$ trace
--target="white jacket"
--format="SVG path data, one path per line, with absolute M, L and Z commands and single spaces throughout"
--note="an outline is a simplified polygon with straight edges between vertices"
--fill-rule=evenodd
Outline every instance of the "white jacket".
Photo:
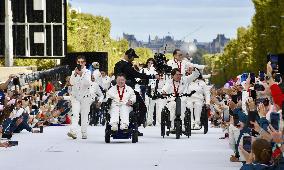
M 90 87 L 92 82 L 91 79 L 91 72 L 85 68 L 82 69 L 83 73 L 82 76 L 77 75 L 76 77 L 75 75 L 75 71 L 73 71 L 70 79 L 70 83 L 72 86 L 72 95 L 75 99 L 80 100 L 81 100 L 88 97 L 91 93 L 91 91 Z
M 167 65 L 172 67 L 172 69 L 177 68 L 179 68 L 180 63 L 181 65 L 181 74 L 185 75 L 186 71 L 186 68 L 187 70 L 189 63 L 190 65 L 190 62 L 186 60 L 178 61 L 174 60 L 176 59 L 172 59 L 168 61 L 167 64 Z
M 118 86 L 114 86 L 109 89 L 106 96 L 108 100 L 109 99 L 112 99 L 112 106 L 113 104 L 117 105 L 126 104 L 129 100 L 133 102 L 131 103 L 135 103 L 136 101 L 136 96 L 133 89 L 130 87 L 126 85 L 125 84 L 125 88 L 122 100 L 121 102 L 120 99 L 118 92 L 117 87 Z M 120 91 L 121 96 L 122 95 L 122 91 Z
M 205 100 L 205 104 L 210 104 L 210 91 L 208 87 L 204 81 L 202 80 L 197 80 L 193 82 L 191 82 L 188 86 L 188 93 L 189 93 L 194 90 L 196 91 L 190 98 L 190 99 L 195 100 L 197 99 L 202 101 L 204 102 Z
M 100 86 L 102 86 L 102 76 L 99 70 L 100 69 L 95 69 L 92 74 L 94 76 L 95 80 L 96 83 Z

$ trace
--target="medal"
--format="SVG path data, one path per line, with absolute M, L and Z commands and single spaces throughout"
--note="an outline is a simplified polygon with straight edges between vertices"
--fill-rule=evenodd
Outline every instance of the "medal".
M 178 85 L 177 89 L 174 82 L 176 81 L 173 81 L 174 90 L 175 96 L 178 96 L 179 87 Z
M 117 86 L 117 89 L 120 100 L 121 103 L 124 95 L 125 87 L 124 85 L 123 89 L 121 94 L 120 91 L 119 86 Z
M 178 63 L 177 59 L 176 61 L 175 59 L 174 61 L 177 65 L 180 72 L 181 72 L 181 63 L 183 62 Z

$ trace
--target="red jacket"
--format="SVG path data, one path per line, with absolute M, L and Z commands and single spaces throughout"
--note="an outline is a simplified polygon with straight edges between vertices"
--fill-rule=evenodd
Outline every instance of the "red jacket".
M 284 95 L 281 89 L 277 84 L 273 84 L 270 88 L 272 97 L 275 104 L 277 104 L 281 109 L 282 105 L 282 104 L 284 100 Z
M 53 91 L 54 87 L 51 83 L 48 83 L 46 87 L 46 93 L 49 93 Z

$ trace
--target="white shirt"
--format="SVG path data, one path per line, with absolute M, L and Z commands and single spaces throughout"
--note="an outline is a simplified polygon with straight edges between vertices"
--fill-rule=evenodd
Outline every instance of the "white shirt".
M 178 61 L 174 59 L 172 59 L 168 61 L 167 64 L 167 65 L 172 67 L 172 69 L 176 68 L 181 69 L 181 74 L 185 75 L 186 71 L 187 68 L 190 63 L 190 62 L 186 60 Z
M 90 87 L 92 82 L 91 79 L 91 72 L 85 68 L 83 68 L 82 71 L 83 72 L 82 76 L 78 75 L 75 76 L 75 71 L 73 71 L 70 79 L 70 83 L 72 86 L 72 94 L 74 98 L 78 100 L 82 100 L 85 96 L 90 95 Z
M 189 93 L 194 90 L 196 91 L 191 97 L 191 99 L 198 99 L 204 101 L 204 99 L 206 104 L 210 104 L 210 92 L 208 87 L 204 81 L 202 80 L 197 80 L 193 82 L 191 82 L 188 86 L 188 93 Z
M 130 87 L 126 85 L 125 86 L 125 87 L 122 99 L 121 101 L 119 95 L 117 88 L 117 86 L 114 86 L 109 89 L 107 93 L 107 98 L 113 99 L 112 100 L 112 104 L 120 105 L 122 104 L 126 104 L 129 100 L 133 102 L 131 103 L 135 103 L 136 101 L 136 96 L 133 89 Z M 120 89 L 120 94 L 122 97 L 122 89 Z

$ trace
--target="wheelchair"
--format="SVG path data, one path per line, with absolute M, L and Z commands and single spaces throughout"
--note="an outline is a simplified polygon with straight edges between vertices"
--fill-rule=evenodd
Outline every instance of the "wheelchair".
M 194 130 L 201 130 L 203 127 L 204 132 L 202 133 L 207 134 L 208 130 L 208 112 L 210 112 L 210 111 L 206 106 L 205 104 L 202 108 L 201 116 L 200 121 L 200 128 L 198 129 L 191 129 Z M 194 108 L 193 111 L 194 112 Z M 192 114 L 194 115 L 194 113 Z
M 170 112 L 166 106 L 164 108 L 161 113 L 161 135 L 164 139 L 165 135 L 169 136 L 170 134 L 174 134 L 176 135 L 176 139 L 180 139 L 180 136 L 184 135 L 188 137 L 188 139 L 191 135 L 191 115 L 190 110 L 186 108 L 184 120 L 181 119 L 181 97 L 186 96 L 184 97 L 189 97 L 196 92 L 194 91 L 189 94 L 185 94 L 174 96 L 175 98 L 176 106 L 175 116 L 174 123 L 174 129 L 172 132 L 170 129 L 171 127 Z M 182 128 L 183 124 L 185 126 L 185 130 L 183 132 Z M 172 94 L 168 94 L 170 95 L 165 95 L 168 96 L 173 96 Z
M 113 131 L 111 130 L 110 119 L 110 115 L 108 111 L 110 108 L 111 104 L 111 100 L 108 100 L 107 104 L 102 108 L 105 110 L 106 116 L 106 120 L 105 137 L 105 141 L 106 143 L 110 143 L 111 136 L 114 139 L 132 139 L 132 143 L 137 143 L 138 141 L 138 119 L 137 112 L 139 107 L 138 105 L 140 104 L 136 103 L 133 106 L 133 112 L 132 110 L 129 114 L 129 125 L 127 130 L 121 130 L 120 127 L 120 123 L 119 121 L 118 127 L 118 131 Z

